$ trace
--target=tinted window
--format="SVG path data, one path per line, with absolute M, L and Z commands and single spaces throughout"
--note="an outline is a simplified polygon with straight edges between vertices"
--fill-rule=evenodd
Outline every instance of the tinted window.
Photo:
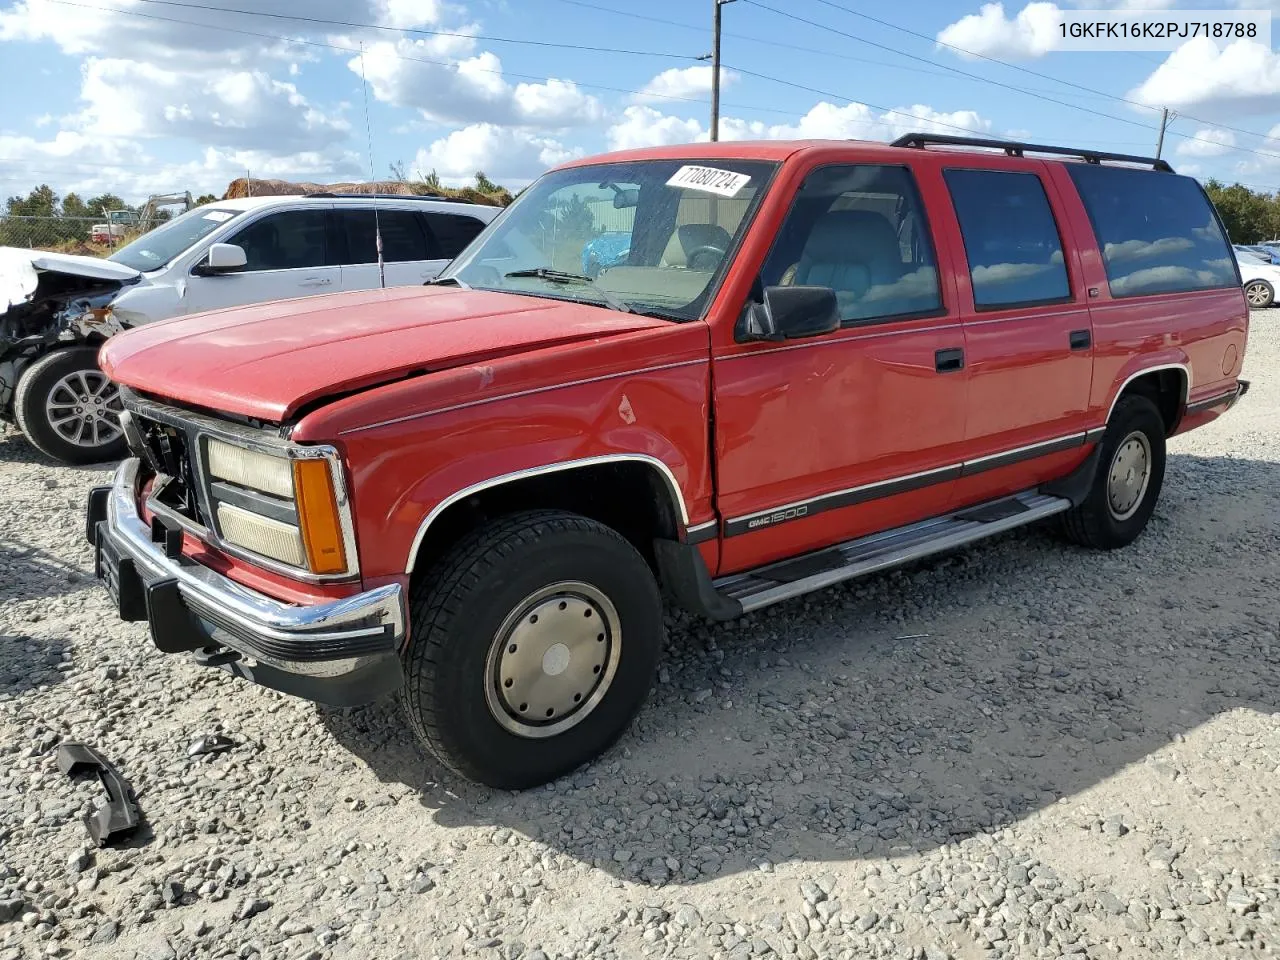
M 443 259 L 454 259 L 486 225 L 483 221 L 470 216 L 438 213 L 425 213 L 430 233 L 435 237 L 437 252 L 435 257 Z
M 972 279 L 975 307 L 990 308 L 1069 299 L 1070 289 L 1059 233 L 1040 178 L 1030 173 L 951 169 L 944 173 L 958 218 Z
M 433 260 L 428 249 L 427 240 L 421 225 L 413 212 L 398 210 L 378 210 L 376 218 L 373 209 L 365 210 L 337 210 L 341 230 L 345 233 L 347 245 L 347 262 L 354 264 L 377 263 L 376 228 L 380 228 L 383 242 L 383 260 L 388 263 Z
M 1072 163 L 1068 168 L 1088 212 L 1105 263 L 1111 294 L 1115 297 L 1237 286 L 1229 245 L 1201 188 L 1190 178 L 1160 172 Z
M 269 215 L 249 225 L 228 242 L 242 246 L 246 255 L 246 270 L 298 269 L 319 267 L 326 265 L 326 210 L 304 210 L 285 212 Z
M 933 245 L 910 171 L 901 166 L 851 165 L 826 167 L 812 172 L 799 190 L 762 273 L 762 285 L 815 285 L 835 289 L 842 319 L 847 323 L 937 311 L 942 307 Z

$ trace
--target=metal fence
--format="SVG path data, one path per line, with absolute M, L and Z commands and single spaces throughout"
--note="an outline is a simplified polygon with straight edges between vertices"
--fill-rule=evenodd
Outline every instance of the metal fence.
M 0 246 L 6 246 L 104 256 L 155 226 L 161 221 L 135 222 L 111 225 L 108 231 L 106 217 L 25 216 L 0 214 Z

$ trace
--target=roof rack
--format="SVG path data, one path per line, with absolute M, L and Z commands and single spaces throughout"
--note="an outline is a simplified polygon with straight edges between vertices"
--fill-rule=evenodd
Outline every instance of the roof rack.
M 950 135 L 917 133 L 903 135 L 892 142 L 892 146 L 922 148 L 932 144 L 993 148 L 1003 150 L 1008 156 L 1021 157 L 1027 152 L 1077 157 L 1093 164 L 1099 164 L 1104 161 L 1132 163 L 1151 167 L 1155 170 L 1173 173 L 1173 168 L 1163 159 L 1097 151 L 1027 143 L 1017 141 L 966 137 Z
M 374 193 L 356 193 L 348 192 L 342 193 L 324 191 L 305 194 L 303 196 L 311 198 L 375 199 L 386 200 L 417 200 L 443 202 L 470 203 L 465 199 L 436 194 L 411 194 L 407 195 Z

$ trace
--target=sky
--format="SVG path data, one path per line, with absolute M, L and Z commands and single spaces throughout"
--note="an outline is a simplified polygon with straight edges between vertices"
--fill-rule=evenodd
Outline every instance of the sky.
M 709 92 L 712 0 L 28 0 L 0 0 L 0 194 L 23 194 L 39 183 L 88 196 L 109 191 L 136 202 L 155 192 L 223 193 L 232 177 L 245 175 L 328 182 L 387 177 L 394 163 L 413 176 L 435 171 L 447 185 L 471 181 L 476 171 L 516 188 L 565 159 L 636 146 L 708 139 Z M 1173 111 L 1163 152 L 1180 172 L 1280 190 L 1280 58 L 1264 44 L 1243 39 L 1226 46 L 1195 39 L 1172 51 L 1067 52 L 1053 48 L 1054 3 L 984 3 L 980 0 L 736 0 L 723 6 L 721 139 L 818 137 L 884 140 L 911 131 L 983 135 L 1152 155 L 1164 106 Z M 1163 0 L 1079 0 L 1075 6 L 1170 8 Z M 1280 0 L 1240 0 L 1239 7 L 1280 10 Z M 1190 9 L 1224 8 L 1223 0 L 1191 0 Z

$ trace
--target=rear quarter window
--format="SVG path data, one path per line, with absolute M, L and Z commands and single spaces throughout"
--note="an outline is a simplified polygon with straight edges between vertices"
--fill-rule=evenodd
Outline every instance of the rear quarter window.
M 1231 287 L 1239 285 L 1231 249 L 1211 205 L 1200 186 L 1192 178 L 1164 172 L 1084 164 L 1068 164 L 1068 169 L 1086 209 L 1105 265 L 1111 295 L 1118 298 Z

